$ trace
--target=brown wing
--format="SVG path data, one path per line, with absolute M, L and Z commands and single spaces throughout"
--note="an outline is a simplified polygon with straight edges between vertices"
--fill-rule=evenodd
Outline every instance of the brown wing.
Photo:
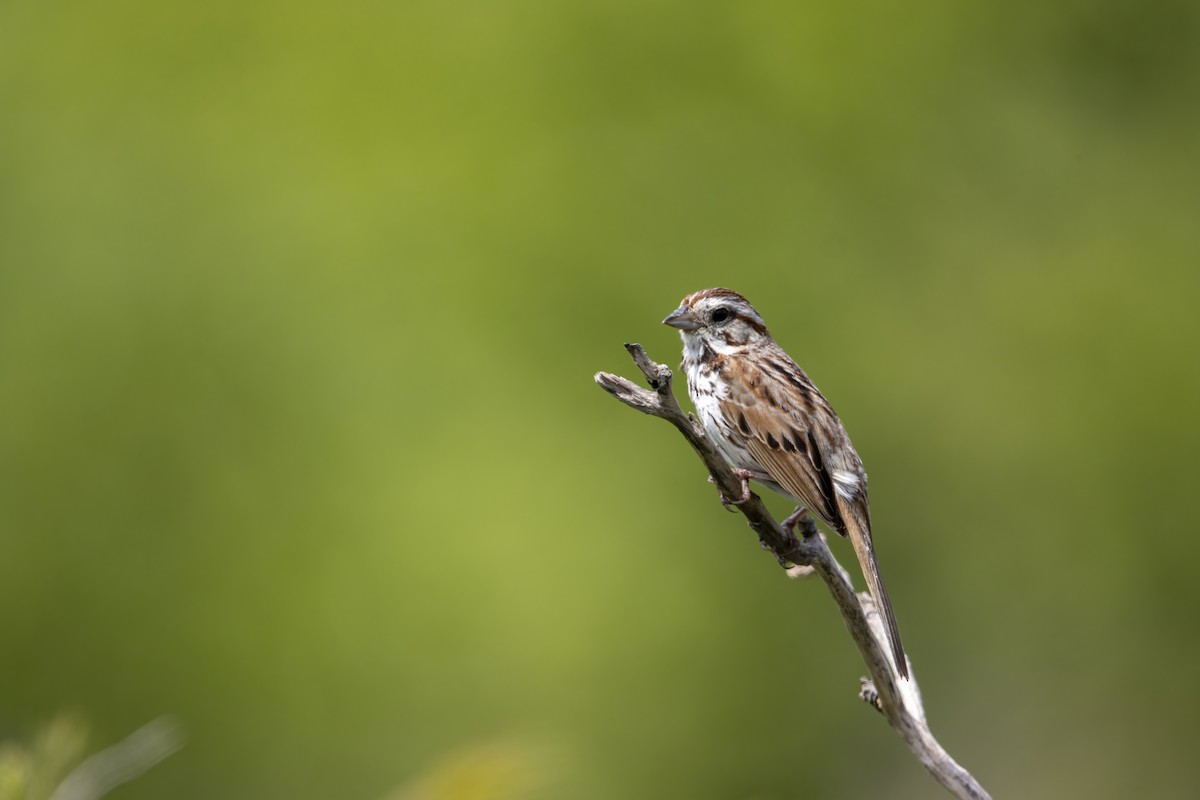
M 830 473 L 824 462 L 811 410 L 804 407 L 807 397 L 821 398 L 813 387 L 811 395 L 800 394 L 794 387 L 782 384 L 772 375 L 760 372 L 760 379 L 741 392 L 734 392 L 721 402 L 722 412 L 735 426 L 742 439 L 741 444 L 764 471 L 790 495 L 840 533 L 844 534 Z

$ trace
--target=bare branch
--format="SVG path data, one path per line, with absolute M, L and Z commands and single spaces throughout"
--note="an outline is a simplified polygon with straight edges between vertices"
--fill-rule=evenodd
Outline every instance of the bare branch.
M 901 678 L 893 661 L 880 616 L 869 593 L 855 594 L 846 571 L 836 560 L 811 519 L 807 519 L 802 539 L 781 528 L 755 493 L 737 509 L 742 512 L 764 548 L 771 552 L 792 578 L 818 574 L 834 600 L 871 676 L 862 680 L 861 697 L 880 711 L 934 778 L 959 800 L 990 800 L 990 796 L 968 772 L 956 763 L 935 739 L 926 721 L 920 692 L 910 663 L 908 680 Z M 641 412 L 667 420 L 681 432 L 705 464 L 723 497 L 740 497 L 741 483 L 694 417 L 682 411 L 672 391 L 672 370 L 651 360 L 639 344 L 624 345 L 653 391 L 646 390 L 626 379 L 604 372 L 594 375 L 597 383 L 621 402 Z

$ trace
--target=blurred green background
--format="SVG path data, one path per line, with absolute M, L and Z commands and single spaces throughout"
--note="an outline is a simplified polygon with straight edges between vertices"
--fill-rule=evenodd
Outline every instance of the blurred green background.
M 0 738 L 25 743 L 63 710 L 87 721 L 94 750 L 167 712 L 187 729 L 188 745 L 114 798 L 743 798 L 941 797 L 886 724 L 855 698 L 862 666 L 820 584 L 787 582 L 739 518 L 723 513 L 699 463 L 671 428 L 621 407 L 592 384 L 595 370 L 635 374 L 620 344 L 640 340 L 659 361 L 678 363 L 678 336 L 658 323 L 688 291 L 721 284 L 744 292 L 841 413 L 869 470 L 878 550 L 936 734 L 998 798 L 1195 796 L 1200 537 L 1192 510 L 1200 442 L 1200 6 L 1193 2 L 918 3 L 476 2 L 3 2 L 0 7 Z

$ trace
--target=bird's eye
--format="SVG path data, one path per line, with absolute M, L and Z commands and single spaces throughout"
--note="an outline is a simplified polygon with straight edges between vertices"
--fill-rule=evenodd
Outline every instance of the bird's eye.
M 712 312 L 711 318 L 713 323 L 719 325 L 728 321 L 732 315 L 729 309 L 725 307 L 719 307 Z

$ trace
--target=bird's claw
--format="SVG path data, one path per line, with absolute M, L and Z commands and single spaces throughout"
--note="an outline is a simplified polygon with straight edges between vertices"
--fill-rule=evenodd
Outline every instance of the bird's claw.
M 730 499 L 725 497 L 723 493 L 719 493 L 720 501 L 727 511 L 733 512 L 735 510 L 730 506 L 739 506 L 749 501 L 751 494 L 749 483 L 750 479 L 760 477 L 759 473 L 749 470 L 735 468 L 731 470 L 736 478 L 740 479 L 742 492 L 740 498 L 736 499 Z M 715 483 L 714 479 L 711 475 L 708 478 L 708 482 Z
M 817 535 L 817 524 L 804 506 L 798 506 L 779 526 L 789 534 L 796 534 L 796 529 L 800 528 L 800 535 L 805 539 Z
M 803 506 L 798 506 L 795 511 L 781 522 L 781 527 L 786 531 L 793 531 L 795 528 L 806 515 L 808 510 Z
M 804 506 L 799 506 L 795 511 L 781 522 L 781 526 L 786 533 L 794 533 L 797 527 L 801 528 L 801 533 L 805 539 L 817 533 L 816 525 Z

